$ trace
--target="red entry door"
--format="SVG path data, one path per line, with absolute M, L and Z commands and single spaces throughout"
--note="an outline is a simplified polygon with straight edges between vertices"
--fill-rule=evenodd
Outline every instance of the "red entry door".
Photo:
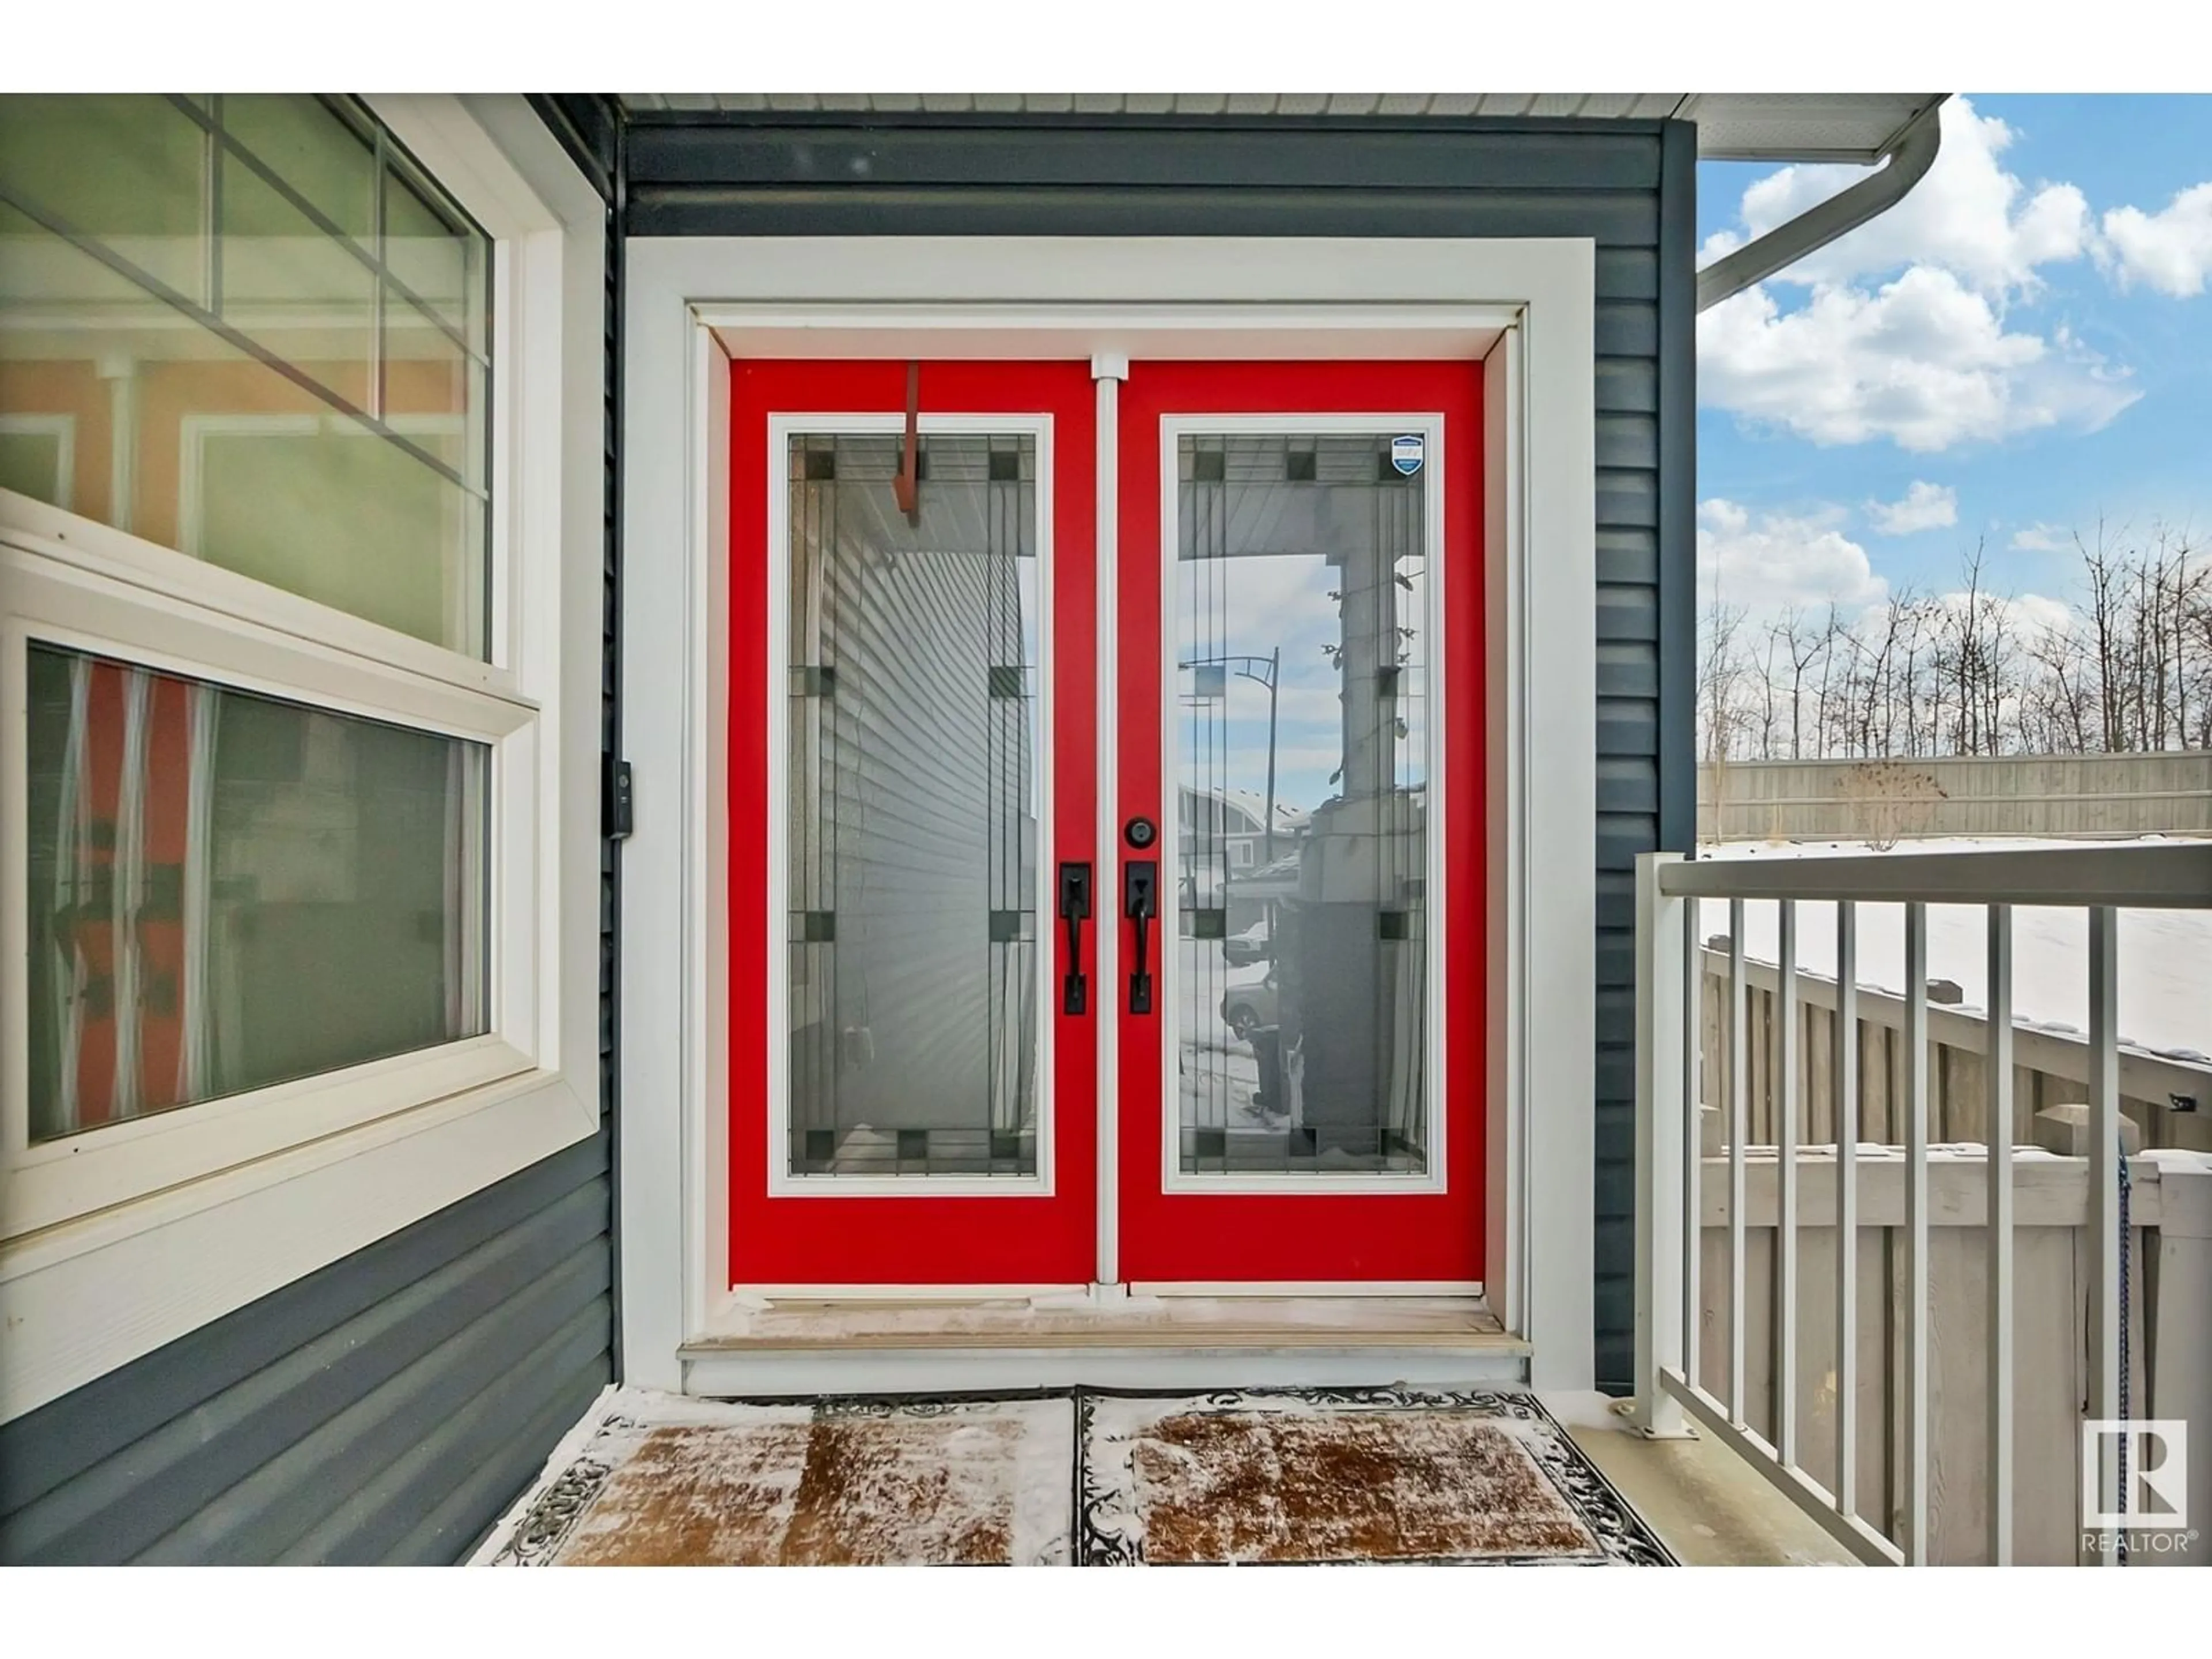
M 775 362 L 733 368 L 729 646 L 730 1261 L 733 1284 L 770 1290 L 1071 1286 L 1105 1277 L 1146 1285 L 1467 1285 L 1482 1277 L 1484 855 L 1480 369 L 1469 363 L 1136 363 L 1120 392 L 1117 477 L 1097 474 L 1097 393 L 1087 363 Z M 1114 1133 L 1114 1225 L 1098 1225 L 1100 1122 Z M 1100 489 L 1116 492 L 1115 568 L 1100 570 L 1095 542 Z M 1100 707 L 1101 591 L 1114 599 L 1109 702 Z M 1116 1092 L 1101 1113 L 1101 1044 L 1110 1044 Z M 1114 734 L 1109 796 L 1099 799 L 1101 731 Z
M 1088 971 L 1105 908 L 1073 921 L 1087 978 L 1077 1000 L 1064 981 L 1073 967 L 1062 905 L 1097 860 L 1096 399 L 1085 363 L 922 363 L 814 362 L 742 362 L 733 368 L 729 655 L 731 1273 L 735 1285 L 769 1287 L 1081 1285 L 1096 1269 L 1097 1032 L 1114 1005 Z
M 1482 1277 L 1484 866 L 1480 369 L 1476 363 L 1135 363 L 1120 395 L 1118 501 L 1116 900 L 1149 882 L 1158 892 L 1156 919 L 1117 915 L 1119 1267 L 1136 1284 L 1466 1285 Z M 1142 927 L 1151 985 L 1129 984 Z

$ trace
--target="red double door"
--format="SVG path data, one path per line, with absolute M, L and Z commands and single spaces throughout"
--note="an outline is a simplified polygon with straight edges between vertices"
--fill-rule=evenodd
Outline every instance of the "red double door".
M 1480 368 L 1469 362 L 1136 362 L 1103 391 L 1087 362 L 756 362 L 733 366 L 729 558 L 730 1262 L 735 1285 L 774 1289 L 1469 1285 L 1482 1273 L 1485 864 Z

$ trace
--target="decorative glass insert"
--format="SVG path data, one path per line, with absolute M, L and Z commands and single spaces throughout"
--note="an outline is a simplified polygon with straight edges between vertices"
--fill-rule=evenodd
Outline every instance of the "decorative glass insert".
M 1390 434 L 1184 435 L 1178 441 L 1176 561 L 1172 573 L 1175 665 L 1170 769 L 1177 790 L 1174 947 L 1178 953 L 1171 1112 L 1185 1175 L 1420 1174 L 1426 1170 L 1429 1116 L 1428 705 L 1431 599 L 1424 479 L 1392 466 Z
M 474 1036 L 487 1031 L 487 746 L 313 708 L 36 643 L 27 651 L 30 1134 L 35 1142 Z
M 449 648 L 481 658 L 488 650 L 489 241 L 356 100 L 301 95 L 0 96 L 0 433 L 51 428 L 69 433 L 68 488 L 18 441 L 0 483 L 180 551 Z
M 898 435 L 796 435 L 789 444 L 790 562 L 787 724 L 788 1170 L 799 1176 L 1033 1176 L 1038 1166 L 1042 1038 L 1039 837 L 1042 818 L 1042 641 L 1034 438 L 933 434 L 922 440 L 917 523 L 899 509 L 893 489 L 903 449 Z

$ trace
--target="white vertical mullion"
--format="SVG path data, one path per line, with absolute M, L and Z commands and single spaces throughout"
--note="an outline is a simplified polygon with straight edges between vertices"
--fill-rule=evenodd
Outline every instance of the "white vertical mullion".
M 1929 1382 L 1929 1204 L 1927 953 L 1927 905 L 1917 902 L 1906 904 L 1905 920 L 1905 1001 L 1903 1036 L 1906 1070 L 1905 1264 L 1905 1479 L 1903 1510 L 1904 1546 L 1911 1565 L 1928 1563 Z
M 1746 1386 L 1745 1340 L 1746 1176 L 1744 1147 L 1747 1129 L 1749 1091 L 1745 951 L 1746 903 L 1739 898 L 1729 901 L 1729 1088 L 1728 1139 L 1729 1213 L 1729 1410 L 1732 1422 L 1741 1425 L 1746 1421 L 1744 1394 Z
M 2091 1226 L 2089 1419 L 2108 1420 L 2118 1418 L 2125 1340 L 2119 1321 L 2121 1121 L 2117 1046 L 2117 908 L 2097 905 L 2088 909 L 2088 986 Z M 2115 1436 L 2100 1437 L 2098 1511 L 2109 1516 L 2124 1512 Z M 2118 1565 L 2119 1552 L 2108 1548 L 2097 1553 L 2100 1565 Z
M 1118 1231 L 1120 1176 L 1118 1054 L 1121 1002 L 1118 992 L 1118 750 L 1115 712 L 1119 706 L 1118 617 L 1119 386 L 1129 371 L 1127 357 L 1101 356 L 1091 359 L 1095 391 L 1096 503 L 1094 648 L 1096 653 L 1097 848 L 1093 879 L 1093 981 L 1091 996 L 1097 1043 L 1095 1282 L 1102 1287 L 1121 1284 Z
M 2009 1565 L 2012 1560 L 2014 1353 L 2013 1284 L 2014 1265 L 2012 930 L 2011 906 L 1994 903 L 1989 907 L 1985 1139 L 1987 1144 L 1989 1279 L 1988 1520 L 1990 1560 L 1996 1565 Z
M 1857 1146 L 1860 1125 L 1856 994 L 1856 906 L 1849 900 L 1838 902 L 1835 1023 L 1833 1030 L 1832 1085 L 1837 1143 L 1836 1193 L 1837 1306 L 1837 1464 L 1834 1490 L 1838 1513 L 1856 1515 L 1857 1305 Z
M 1784 899 L 1778 903 L 1778 974 L 1776 1031 L 1771 1046 L 1778 1079 L 1771 1097 L 1777 1115 L 1778 1214 L 1774 1268 L 1776 1287 L 1773 1365 L 1773 1421 L 1778 1456 L 1785 1467 L 1796 1465 L 1797 1137 L 1799 1028 L 1796 901 Z

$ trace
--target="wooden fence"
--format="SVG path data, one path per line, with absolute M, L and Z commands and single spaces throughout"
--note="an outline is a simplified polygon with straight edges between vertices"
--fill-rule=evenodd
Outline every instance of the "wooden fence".
M 2119 1057 L 2122 1109 L 2142 1131 L 2142 1146 L 2212 1151 L 2212 1062 L 2187 1061 L 2122 1048 Z M 1931 1005 L 1929 1009 L 1929 1137 L 1934 1143 L 1985 1140 L 1987 1024 L 1984 1015 Z M 1861 1140 L 1885 1145 L 1903 1140 L 1899 1109 L 1905 1087 L 1904 999 L 1862 985 L 1857 992 Z M 2086 1037 L 2021 1026 L 2014 1030 L 2014 1144 L 2034 1145 L 2033 1115 L 2046 1108 L 2087 1101 L 2090 1053 Z M 1834 980 L 1800 971 L 1799 1143 L 1808 1145 L 1834 1140 L 1832 1057 L 1836 1018 Z M 1774 1144 L 1776 1014 L 1779 975 L 1772 964 L 1746 963 L 1748 1144 Z M 1700 1000 L 1702 1094 L 1705 1105 L 1721 1108 L 1724 1123 L 1729 1101 L 1728 955 L 1709 946 L 1701 949 L 1705 981 Z
M 1954 836 L 2124 837 L 2154 834 L 2212 836 L 2212 750 L 2149 754 L 2061 757 L 1951 757 L 1905 760 L 1707 762 L 1699 767 L 1698 834 L 1700 842 L 1755 840 L 1866 842 L 1882 846 L 1900 839 Z
M 2089 1163 L 2027 1149 L 2014 1165 L 2014 1549 L 2019 1564 L 2073 1565 L 2087 1559 L 2080 1529 L 2081 1427 L 2088 1387 L 2087 1353 Z M 1989 1559 L 1987 1174 L 1981 1149 L 1936 1149 L 1929 1161 L 1929 1562 L 1967 1565 Z M 2187 1489 L 2193 1505 L 2211 1502 L 2212 1402 L 2212 1158 L 2167 1152 L 2130 1160 L 2129 1319 L 2124 1340 L 2131 1418 L 2180 1418 L 2192 1424 Z M 1905 1480 L 1904 1156 L 1893 1150 L 1865 1152 L 1860 1159 L 1854 1379 L 1857 1439 L 1853 1476 L 1856 1511 L 1897 1536 Z M 1838 1391 L 1834 1152 L 1828 1147 L 1799 1156 L 1796 1371 L 1797 1461 L 1808 1474 L 1834 1490 Z M 1778 1164 L 1772 1147 L 1746 1147 L 1745 1391 L 1736 1416 L 1762 1437 L 1775 1433 L 1773 1345 Z M 1701 1169 L 1697 1366 L 1703 1386 L 1725 1397 L 1729 1376 L 1728 1160 L 1708 1155 Z M 2161 1550 L 2148 1533 L 2134 1534 L 2130 1565 L 2212 1565 L 2204 1525 L 2191 1508 L 2199 1534 Z

